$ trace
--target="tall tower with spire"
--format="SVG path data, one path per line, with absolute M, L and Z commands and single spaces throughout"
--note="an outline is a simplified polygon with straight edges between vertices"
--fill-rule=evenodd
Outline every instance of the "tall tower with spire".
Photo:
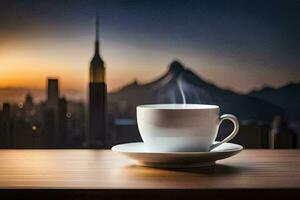
M 94 148 L 108 148 L 108 139 L 106 135 L 106 114 L 107 104 L 106 100 L 107 96 L 107 88 L 105 80 L 105 65 L 100 55 L 99 32 L 99 20 L 97 15 L 96 20 L 96 31 L 95 50 L 94 55 L 90 63 L 89 76 L 89 126 L 88 143 L 89 147 Z

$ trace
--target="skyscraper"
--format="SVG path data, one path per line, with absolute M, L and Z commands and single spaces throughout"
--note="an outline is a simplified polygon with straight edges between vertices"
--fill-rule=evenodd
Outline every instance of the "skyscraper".
M 96 32 L 95 49 L 95 53 L 90 63 L 89 80 L 89 126 L 88 143 L 89 147 L 94 148 L 106 148 L 109 146 L 106 134 L 106 107 L 107 89 L 105 79 L 105 67 L 104 62 L 100 56 L 99 39 L 99 24 L 98 17 L 96 17 Z
M 59 122 L 58 120 L 59 136 L 59 144 L 57 144 L 61 147 L 65 147 L 67 144 L 67 136 L 68 138 L 67 132 L 68 134 L 67 127 L 67 101 L 65 97 L 59 99 L 58 116 Z
M 47 83 L 47 106 L 52 108 L 57 109 L 58 105 L 59 97 L 59 90 L 58 79 L 56 78 L 48 78 Z
M 47 83 L 47 97 L 46 104 L 44 112 L 44 135 L 42 141 L 43 139 L 43 146 L 50 147 L 54 147 L 58 146 L 60 137 L 59 132 L 59 124 L 58 126 L 59 118 L 58 114 L 59 100 L 59 82 L 57 78 L 48 78 Z
M 9 103 L 3 103 L 2 114 L 2 116 L 0 116 L 0 148 L 12 148 L 13 146 L 13 122 L 11 110 L 11 105 L 10 107 Z

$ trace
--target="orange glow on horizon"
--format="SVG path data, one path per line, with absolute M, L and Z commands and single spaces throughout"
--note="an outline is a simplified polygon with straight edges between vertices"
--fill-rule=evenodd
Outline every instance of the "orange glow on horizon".
M 266 84 L 271 85 L 278 86 L 294 80 L 297 81 L 298 77 L 283 69 L 273 71 L 270 77 L 270 71 L 262 71 L 259 63 L 245 63 L 241 60 L 224 57 L 206 52 L 197 53 L 187 50 L 175 50 L 165 51 L 157 49 L 149 49 L 136 46 L 118 41 L 101 39 L 101 55 L 105 62 L 107 77 L 107 84 L 109 92 L 117 89 L 135 80 L 144 83 L 155 79 L 167 71 L 167 66 L 173 59 L 178 58 L 187 66 L 192 68 L 200 77 L 210 81 L 222 87 L 229 88 L 241 92 L 247 92 L 256 87 L 260 87 Z M 8 39 L 0 45 L 0 88 L 7 87 L 46 88 L 46 77 L 58 77 L 60 82 L 60 89 L 71 89 L 79 91 L 86 91 L 88 86 L 88 79 L 89 63 L 93 55 L 93 37 L 55 38 L 45 35 L 40 38 L 22 38 L 11 40 Z
M 0 47 L 0 88 L 11 87 L 17 87 L 36 88 L 41 89 L 45 88 L 47 77 L 58 77 L 60 82 L 60 89 L 70 89 L 82 91 L 86 91 L 88 84 L 88 77 L 89 63 L 93 53 L 92 43 L 86 46 L 86 42 L 74 39 L 78 44 L 73 42 L 67 43 L 56 41 L 49 41 L 42 39 L 36 39 L 34 40 L 28 40 L 8 41 Z M 149 81 L 159 75 L 164 69 L 150 72 L 144 67 L 148 65 L 143 63 L 143 57 L 138 53 L 128 54 L 128 57 L 135 57 L 130 59 L 134 62 L 124 62 L 124 51 L 130 50 L 138 52 L 140 50 L 110 42 L 114 47 L 105 49 L 102 56 L 105 62 L 107 74 L 108 91 L 113 91 L 134 80 L 138 77 L 142 77 L 141 81 Z M 80 50 L 77 46 L 81 46 Z

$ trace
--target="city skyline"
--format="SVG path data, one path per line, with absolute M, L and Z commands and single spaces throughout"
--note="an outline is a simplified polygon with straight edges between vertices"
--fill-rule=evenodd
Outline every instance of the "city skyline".
M 109 93 L 135 80 L 144 83 L 154 79 L 167 70 L 166 66 L 174 59 L 179 59 L 204 79 L 211 81 L 224 88 L 230 88 L 239 92 L 247 92 L 258 87 L 269 85 L 277 87 L 293 81 L 298 83 L 300 75 L 298 70 L 299 62 L 297 56 L 299 39 L 297 35 L 298 29 L 292 26 L 296 18 L 290 18 L 297 15 L 291 7 L 299 5 L 292 1 L 286 2 L 274 1 L 272 9 L 267 7 L 268 3 L 248 2 L 245 7 L 238 3 L 230 6 L 225 3 L 188 1 L 184 4 L 174 3 L 166 0 L 157 7 L 147 2 L 133 2 L 125 5 L 118 1 L 111 2 L 107 1 L 95 3 L 89 1 L 82 3 L 75 1 L 71 4 L 64 2 L 51 5 L 47 3 L 38 3 L 31 7 L 32 1 L 14 3 L 16 10 L 11 10 L 10 2 L 5 2 L 3 7 L 0 22 L 4 27 L 0 33 L 0 66 L 1 70 L 0 79 L 0 88 L 7 87 L 14 87 L 45 88 L 45 78 L 51 76 L 58 77 L 61 81 L 62 89 L 74 89 L 86 92 L 88 85 L 88 73 L 86 60 L 90 60 L 90 53 L 93 48 L 93 17 L 97 9 L 100 17 L 102 45 L 103 49 L 101 53 L 107 62 L 107 80 Z M 52 9 L 46 14 L 41 13 L 48 5 Z M 177 11 L 181 11 L 185 17 L 176 16 Z M 168 12 L 164 12 L 166 7 L 171 8 Z M 254 9 L 255 5 L 259 5 L 260 9 Z M 234 19 L 237 14 L 240 19 Z M 216 20 L 213 16 L 220 17 Z
M 300 87 L 300 83 L 287 85 L 276 90 L 268 89 L 246 94 L 240 94 L 217 86 L 196 73 L 196 69 L 189 66 L 180 59 L 170 59 L 166 72 L 145 84 L 141 84 L 135 81 L 117 91 L 107 95 L 106 74 L 106 67 L 110 68 L 101 52 L 105 47 L 100 40 L 99 29 L 103 28 L 99 24 L 98 15 L 94 22 L 94 52 L 90 58 L 90 64 L 88 68 L 89 74 L 88 92 L 78 92 L 89 98 L 84 102 L 82 97 L 78 102 L 61 91 L 61 80 L 65 80 L 66 76 L 60 77 L 47 75 L 45 98 L 40 101 L 36 101 L 36 94 L 29 90 L 22 95 L 20 91 L 11 91 L 14 95 L 23 96 L 18 102 L 3 100 L 2 97 L 12 97 L 8 93 L 3 95 L 0 88 L 0 102 L 2 106 L 0 113 L 0 148 L 92 148 L 101 149 L 110 148 L 116 144 L 128 142 L 137 142 L 142 140 L 138 131 L 136 117 L 136 106 L 144 104 L 189 103 L 220 105 L 220 113 L 232 113 L 239 118 L 241 131 L 243 136 L 233 140 L 247 148 L 297 148 L 299 140 L 299 107 L 297 95 Z M 76 79 L 72 78 L 73 87 L 79 91 Z M 219 135 L 223 138 L 227 126 Z M 70 76 L 75 76 L 72 72 L 63 72 Z M 290 94 L 295 94 L 293 99 L 288 98 Z M 122 75 L 126 77 L 130 70 Z M 27 74 L 21 74 L 17 77 L 23 77 Z M 231 78 L 235 78 L 235 74 L 231 74 Z M 32 73 L 31 69 L 25 69 Z

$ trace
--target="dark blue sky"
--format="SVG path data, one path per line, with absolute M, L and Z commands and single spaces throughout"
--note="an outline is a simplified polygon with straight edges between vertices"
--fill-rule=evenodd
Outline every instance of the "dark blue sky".
M 101 37 L 109 40 L 125 42 L 134 47 L 153 50 L 158 49 L 165 52 L 174 51 L 179 58 L 182 52 L 186 55 L 191 55 L 193 61 L 187 63 L 195 64 L 197 55 L 204 55 L 210 59 L 218 59 L 226 65 L 235 65 L 234 70 L 247 71 L 249 67 L 255 68 L 256 74 L 261 69 L 267 75 L 269 71 L 270 76 L 285 76 L 286 82 L 299 80 L 300 74 L 300 27 L 299 23 L 300 17 L 300 1 L 255 0 L 243 1 L 220 1 L 215 0 L 205 1 L 184 0 L 180 1 L 157 0 L 141 1 L 116 1 L 112 0 L 102 1 L 13 1 L 1 1 L 0 14 L 0 44 L 10 38 L 17 38 L 21 35 L 38 35 L 46 32 L 50 35 L 60 37 L 61 34 L 85 36 L 91 34 L 91 24 L 96 11 L 99 15 L 101 26 Z M 262 82 L 257 85 L 277 83 L 276 80 Z M 218 82 L 216 76 L 208 79 Z M 199 66 L 193 66 L 201 73 Z M 280 84 L 284 82 L 279 78 Z M 227 70 L 223 66 L 222 70 Z

